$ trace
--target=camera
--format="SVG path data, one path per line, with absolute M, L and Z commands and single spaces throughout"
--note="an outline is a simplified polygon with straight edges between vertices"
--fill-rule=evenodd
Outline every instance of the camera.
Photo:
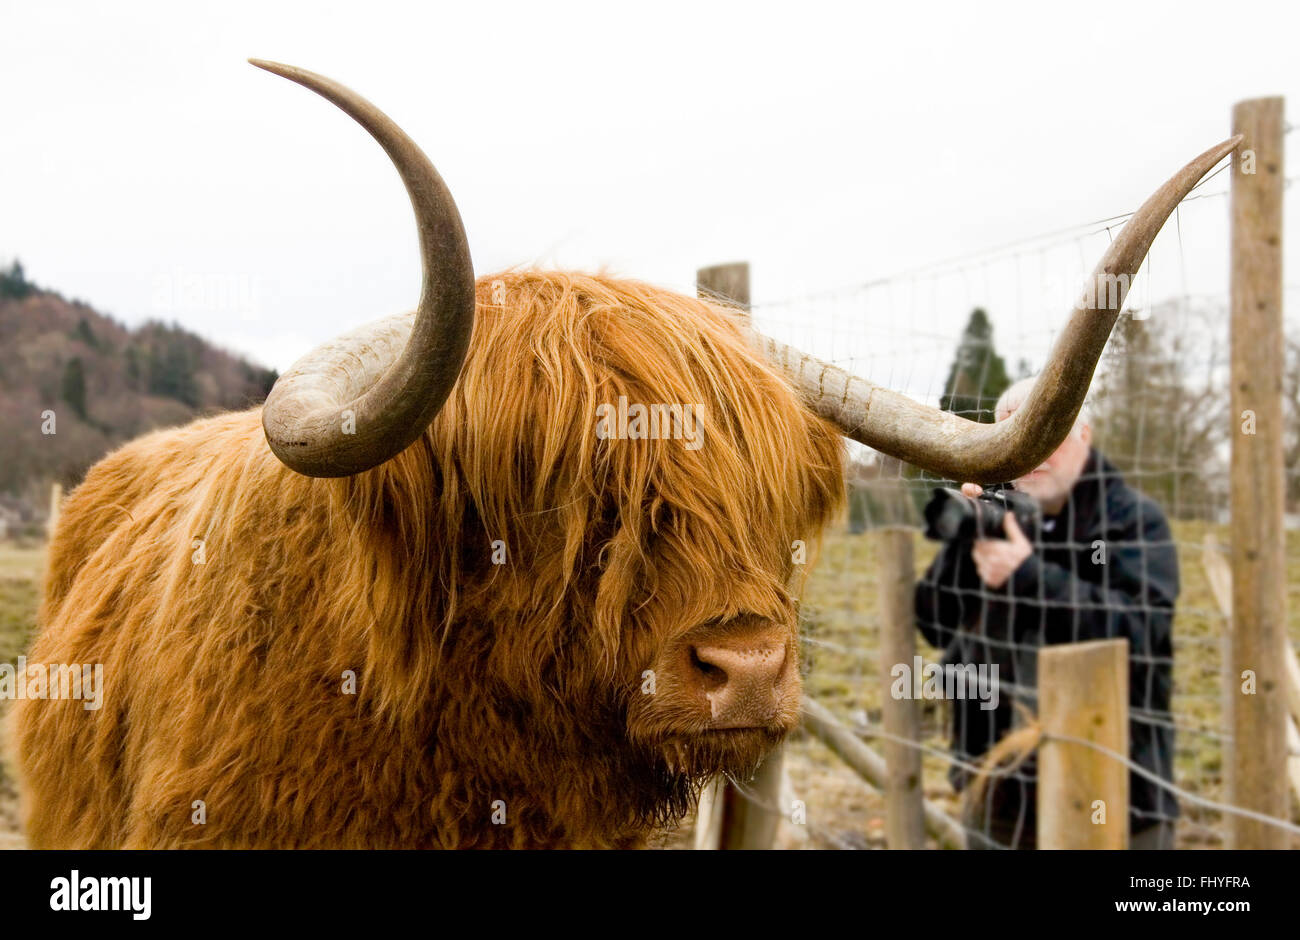
M 968 497 L 958 489 L 937 486 L 924 510 L 927 527 L 924 534 L 929 539 L 943 542 L 994 538 L 1005 539 L 1004 517 L 1009 511 L 1031 541 L 1037 532 L 1041 515 L 1039 506 L 1032 497 L 1011 489 L 986 490 L 977 498 Z

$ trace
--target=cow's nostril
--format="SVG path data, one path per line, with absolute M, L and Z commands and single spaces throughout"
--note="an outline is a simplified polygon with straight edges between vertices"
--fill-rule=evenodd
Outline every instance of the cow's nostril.
M 794 683 L 797 692 L 797 676 L 788 669 L 784 636 L 775 635 L 758 637 L 726 638 L 707 645 L 689 646 L 690 681 L 708 704 L 713 727 L 719 729 L 763 726 L 772 719 Z
M 720 666 L 715 664 L 700 656 L 699 650 L 695 647 L 691 647 L 690 652 L 691 665 L 698 674 L 706 690 L 713 690 L 726 684 L 728 676 L 725 670 Z

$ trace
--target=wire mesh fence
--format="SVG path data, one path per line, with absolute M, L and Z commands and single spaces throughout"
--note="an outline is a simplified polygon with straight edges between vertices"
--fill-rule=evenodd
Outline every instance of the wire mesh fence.
M 923 796 L 961 825 L 972 844 L 992 839 L 990 847 L 1033 846 L 1035 755 L 998 772 L 978 802 L 967 797 L 989 751 L 1020 727 L 1033 724 L 1038 696 L 1033 660 L 1041 645 L 1117 635 L 1129 638 L 1129 755 L 1108 754 L 1128 765 L 1134 845 L 1185 848 L 1223 848 L 1229 815 L 1243 815 L 1224 786 L 1234 736 L 1224 708 L 1230 602 L 1224 594 L 1230 498 L 1229 327 L 1227 177 L 1220 169 L 1195 189 L 1162 232 L 1135 281 L 1093 385 L 1079 433 L 1087 459 L 1065 505 L 1042 511 L 1030 536 L 1036 578 L 1016 573 L 993 588 L 974 569 L 971 544 L 926 539 L 924 509 L 935 487 L 952 485 L 854 444 L 850 459 L 850 503 L 846 520 L 827 535 L 802 599 L 805 690 L 863 741 L 878 748 L 889 738 L 882 726 L 883 701 L 891 694 L 881 672 L 880 545 L 872 531 L 901 524 L 911 530 L 916 560 L 919 653 L 925 664 L 998 664 L 998 705 L 919 694 L 920 734 L 904 742 L 921 753 Z M 875 381 L 975 420 L 991 421 L 1000 394 L 1039 367 L 1067 318 L 1078 286 L 1127 213 L 837 290 L 752 306 L 759 330 Z M 815 737 L 803 733 L 787 744 L 781 812 L 806 805 L 806 826 L 786 826 L 785 845 L 884 847 L 884 798 Z M 1294 646 L 1300 636 L 1300 321 L 1286 315 L 1288 635 Z M 1290 819 L 1271 819 L 1299 847 L 1300 817 L 1293 799 Z M 738 785 L 748 799 L 773 802 Z M 1285 285 L 1288 300 L 1300 285 Z

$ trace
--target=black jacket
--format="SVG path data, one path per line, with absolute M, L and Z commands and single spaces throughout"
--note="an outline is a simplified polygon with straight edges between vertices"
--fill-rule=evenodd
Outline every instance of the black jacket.
M 1032 554 L 998 591 L 989 588 L 978 579 L 969 541 L 945 544 L 915 590 L 917 626 L 932 645 L 943 650 L 944 663 L 998 664 L 999 707 L 984 711 L 976 699 L 953 701 L 953 753 L 974 764 L 1011 726 L 1015 699 L 1036 712 L 1036 653 L 1040 645 L 1125 637 L 1130 645 L 1130 744 L 1132 761 L 1168 780 L 1173 780 L 1174 734 L 1170 709 L 1173 662 L 1171 636 L 1173 610 L 1179 587 L 1177 556 L 1169 525 L 1157 503 L 1126 485 L 1117 469 L 1094 448 L 1066 505 L 1056 517 L 1045 517 Z M 1138 831 L 1179 810 L 1171 792 L 1135 774 L 1130 775 L 1131 830 Z M 954 763 L 950 777 L 961 790 L 970 774 Z M 1030 816 L 1033 811 L 1032 783 L 1020 790 Z M 1034 763 L 1029 761 L 1022 779 L 1033 781 Z

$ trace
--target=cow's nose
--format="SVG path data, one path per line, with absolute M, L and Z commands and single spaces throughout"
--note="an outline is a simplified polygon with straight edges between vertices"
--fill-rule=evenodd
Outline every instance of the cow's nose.
M 713 729 L 757 727 L 770 725 L 787 693 L 794 671 L 787 668 L 787 644 L 784 632 L 774 632 L 761 635 L 745 635 L 692 646 L 690 650 L 691 678 L 710 704 Z

